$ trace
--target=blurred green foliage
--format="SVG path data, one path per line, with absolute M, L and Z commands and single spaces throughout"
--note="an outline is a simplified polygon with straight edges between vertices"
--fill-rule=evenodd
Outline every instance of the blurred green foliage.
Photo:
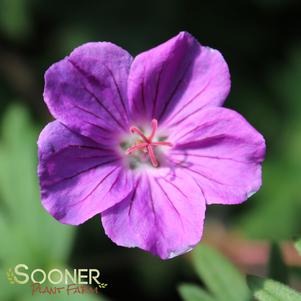
M 254 296 L 257 301 L 301 301 L 301 294 L 280 282 L 270 279 L 265 279 L 254 276 L 248 276 L 247 279 L 239 272 L 229 260 L 210 247 L 203 245 L 196 248 L 192 253 L 192 264 L 198 275 L 210 292 L 208 293 L 198 285 L 192 284 L 181 284 L 178 289 L 180 294 L 184 301 L 242 301 L 251 301 Z M 280 265 L 280 268 L 284 269 L 280 253 L 275 244 L 271 250 L 271 265 Z M 270 277 L 275 276 L 275 266 L 270 271 Z
M 276 149 L 274 150 L 267 136 L 267 159 L 263 167 L 263 187 L 257 195 L 253 209 L 248 211 L 241 217 L 241 221 L 237 226 L 243 228 L 246 233 L 251 237 L 271 240 L 290 239 L 294 236 L 299 235 L 301 231 L 301 221 L 300 217 L 301 205 L 301 194 L 300 190 L 301 176 L 301 89 L 300 81 L 301 77 L 301 48 L 297 48 L 286 58 L 285 64 L 269 75 L 269 84 L 276 95 L 280 96 L 285 102 L 285 110 L 282 112 L 283 116 L 277 123 L 282 125 L 277 134 Z M 269 127 L 269 118 L 265 122 Z M 276 217 L 277 223 L 273 222 Z
M 300 239 L 296 241 L 295 244 L 296 249 L 299 255 L 301 256 L 301 239 Z
M 31 21 L 29 7 L 30 1 L 24 0 L 0 0 L 1 7 L 0 14 L 0 24 L 2 31 L 6 33 L 10 36 L 16 39 L 21 38 L 23 39 L 26 38 L 30 31 L 31 27 Z
M 199 287 L 189 284 L 183 284 L 179 287 L 179 291 L 185 301 L 193 301 L 198 299 L 200 301 L 223 301 L 227 300 L 236 301 L 250 301 L 251 296 L 244 277 L 225 257 L 215 250 L 208 246 L 203 244 L 195 249 L 192 253 L 192 263 L 195 270 L 198 275 L 210 292 L 209 294 Z
M 283 283 L 286 284 L 289 282 L 288 270 L 286 265 L 283 259 L 282 252 L 280 246 L 276 243 L 272 243 L 270 254 L 269 265 L 269 276 L 273 279 Z
M 248 283 L 253 294 L 257 301 L 301 301 L 301 294 L 290 288 L 280 283 L 271 279 L 264 279 L 254 276 L 248 276 Z

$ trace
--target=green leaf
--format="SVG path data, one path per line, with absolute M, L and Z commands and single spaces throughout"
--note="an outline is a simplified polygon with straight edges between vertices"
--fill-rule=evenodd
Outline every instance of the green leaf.
M 281 250 L 278 244 L 276 243 L 272 243 L 270 252 L 269 269 L 269 277 L 273 279 L 281 282 L 287 284 L 288 282 L 288 271 L 286 266 L 283 260 Z
M 295 247 L 299 255 L 301 256 L 301 238 L 299 239 L 295 242 Z
M 256 300 L 261 301 L 301 301 L 301 294 L 287 286 L 276 281 L 269 279 L 265 279 L 254 276 L 248 276 L 247 280 L 250 288 Z
M 199 276 L 205 283 L 208 288 L 216 298 L 217 300 L 222 301 L 226 300 L 237 301 L 241 301 L 250 300 L 249 290 L 246 284 L 244 277 L 240 273 L 226 258 L 210 247 L 205 245 L 201 245 L 192 252 L 194 265 Z
M 184 301 L 214 301 L 214 298 L 209 295 L 208 293 L 198 286 L 193 284 L 183 284 L 179 286 L 178 290 L 180 295 Z

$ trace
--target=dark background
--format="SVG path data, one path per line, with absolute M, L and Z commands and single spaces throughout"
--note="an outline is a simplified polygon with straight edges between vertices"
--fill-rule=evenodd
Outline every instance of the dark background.
M 41 129 L 51 119 L 42 98 L 44 73 L 51 64 L 67 55 L 76 46 L 89 41 L 110 41 L 123 47 L 133 55 L 160 44 L 183 30 L 190 32 L 203 44 L 219 50 L 228 62 L 232 78 L 232 89 L 226 105 L 240 112 L 265 136 L 267 143 L 267 158 L 264 167 L 264 184 L 262 190 L 243 205 L 235 207 L 214 206 L 208 209 L 205 232 L 210 233 L 211 224 L 217 223 L 227 232 L 237 231 L 243 239 L 286 240 L 300 234 L 301 224 L 300 218 L 301 148 L 301 8 L 299 0 L 205 1 L 158 0 L 148 1 L 111 1 L 0 0 L 0 115 L 3 119 L 12 104 L 17 104 L 28 112 L 33 128 Z M 112 300 L 180 300 L 176 289 L 182 281 L 198 282 L 189 263 L 189 254 L 164 262 L 142 251 L 117 247 L 104 235 L 99 218 L 95 218 L 77 228 L 76 235 L 68 262 L 71 267 L 90 267 L 99 268 L 108 287 L 102 292 Z M 55 240 L 56 233 L 52 233 L 51 239 Z M 31 202 L 40 203 L 38 197 Z

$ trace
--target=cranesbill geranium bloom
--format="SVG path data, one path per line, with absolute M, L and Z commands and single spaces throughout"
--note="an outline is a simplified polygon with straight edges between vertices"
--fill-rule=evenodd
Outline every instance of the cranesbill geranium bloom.
M 127 51 L 111 43 L 105 42 L 87 43 L 77 48 L 67 57 L 51 66 L 46 72 L 44 98 L 51 113 L 56 119 L 44 128 L 39 138 L 39 171 L 42 202 L 47 211 L 63 224 L 79 225 L 99 213 L 106 234 L 119 246 L 138 247 L 166 259 L 191 250 L 201 240 L 206 206 L 212 204 L 237 204 L 243 202 L 261 187 L 261 166 L 265 151 L 264 138 L 239 114 L 222 106 L 230 90 L 230 76 L 226 62 L 218 51 L 201 45 L 189 33 L 181 32 L 175 37 L 160 45 L 133 58 Z

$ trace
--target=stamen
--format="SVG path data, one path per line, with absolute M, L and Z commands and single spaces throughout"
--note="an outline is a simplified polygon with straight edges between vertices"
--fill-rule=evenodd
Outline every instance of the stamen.
M 145 160 L 145 153 L 148 153 L 151 162 L 154 167 L 158 167 L 159 165 L 158 161 L 155 155 L 155 153 L 153 147 L 158 146 L 168 146 L 172 148 L 173 144 L 167 141 L 158 141 L 154 142 L 152 141 L 154 138 L 156 134 L 158 127 L 158 121 L 154 118 L 151 122 L 152 127 L 152 131 L 149 137 L 146 137 L 139 128 L 135 127 L 130 127 L 130 131 L 139 135 L 143 140 L 137 144 L 131 147 L 130 147 L 126 150 L 126 154 L 129 155 L 136 151 L 143 151 L 144 153 L 144 157 L 143 157 Z
M 153 119 L 151 123 L 152 125 L 152 132 L 149 138 L 149 139 L 151 142 L 154 137 L 156 133 L 158 127 L 158 123 L 156 119 Z
M 142 144 L 138 144 L 131 147 L 126 150 L 126 154 L 129 154 L 137 150 L 143 149 L 143 148 L 147 147 L 148 143 L 140 143 Z
M 157 142 L 152 142 L 152 145 L 161 145 L 168 146 L 172 147 L 174 145 L 172 143 L 164 141 L 159 141 Z
M 154 167 L 158 167 L 158 162 L 155 156 L 152 146 L 149 144 L 147 147 L 148 153 L 150 157 L 151 162 Z
M 149 143 L 149 141 L 147 137 L 136 127 L 131 127 L 130 130 L 132 133 L 137 133 L 145 142 Z

